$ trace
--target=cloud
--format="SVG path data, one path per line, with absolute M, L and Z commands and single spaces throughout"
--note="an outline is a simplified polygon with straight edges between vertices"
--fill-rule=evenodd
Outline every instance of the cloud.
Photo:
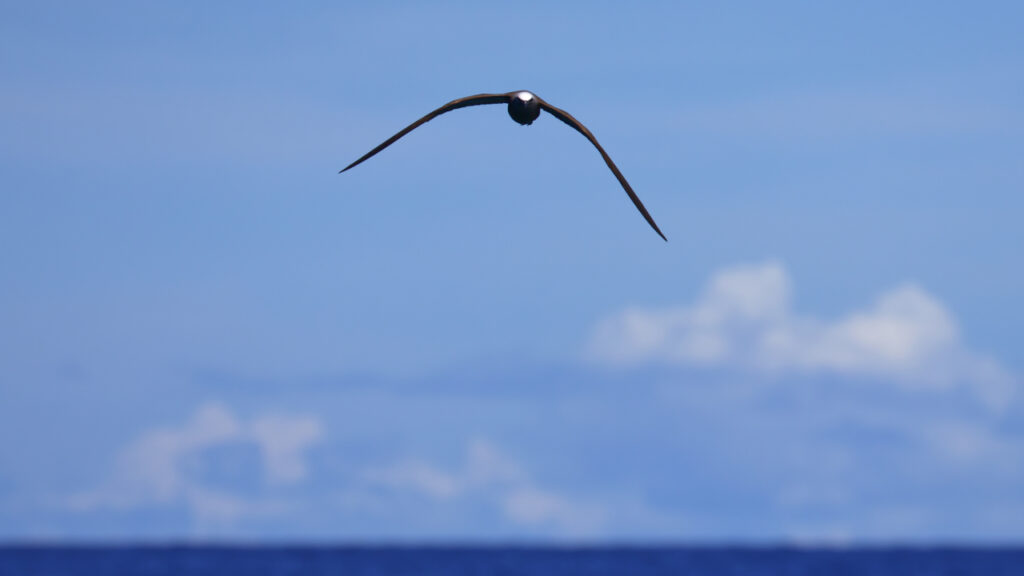
M 904 284 L 881 294 L 872 305 L 832 321 L 794 314 L 791 307 L 791 282 L 783 266 L 775 261 L 760 264 L 739 266 L 720 271 L 712 277 L 701 296 L 690 306 L 656 309 L 630 308 L 600 323 L 593 336 L 589 352 L 602 362 L 625 365 L 655 362 L 682 365 L 709 366 L 737 366 L 768 373 L 830 373 L 881 378 L 916 388 L 950 388 L 961 384 L 971 387 L 993 406 L 1005 404 L 1012 387 L 1012 377 L 993 360 L 972 352 L 962 343 L 955 319 L 939 300 L 914 284 Z
M 572 534 L 587 534 L 604 524 L 606 514 L 604 510 L 595 506 L 586 506 L 575 503 L 560 495 L 547 491 L 531 487 L 518 487 L 505 494 L 502 499 L 502 508 L 508 518 L 525 525 L 540 525 L 552 523 Z
M 112 478 L 104 488 L 71 497 L 71 508 L 79 510 L 102 508 L 132 508 L 185 502 L 199 522 L 230 522 L 243 516 L 273 513 L 281 508 L 281 503 L 249 500 L 210 486 L 203 478 L 203 456 L 221 448 L 255 446 L 261 455 L 258 473 L 265 483 L 272 486 L 299 482 L 306 477 L 305 452 L 323 437 L 323 426 L 315 417 L 270 415 L 255 418 L 248 422 L 241 420 L 221 404 L 207 403 L 197 409 L 190 420 L 180 426 L 156 429 L 144 433 L 122 451 Z
M 249 435 L 262 450 L 267 478 L 271 483 L 282 484 L 297 482 L 307 477 L 304 456 L 306 448 L 320 440 L 323 434 L 323 428 L 319 420 L 307 417 L 292 417 L 273 415 L 256 418 L 249 427 Z
M 419 460 L 409 460 L 382 467 L 369 468 L 362 475 L 363 482 L 373 486 L 415 493 L 436 501 L 451 502 L 473 498 L 482 498 L 499 511 L 507 520 L 522 526 L 552 528 L 566 535 L 594 534 L 604 526 L 606 515 L 602 507 L 579 502 L 535 485 L 523 468 L 487 441 L 475 440 L 469 444 L 463 465 L 451 471 Z
M 370 468 L 364 472 L 363 478 L 371 484 L 376 484 L 398 490 L 411 490 L 436 499 L 450 499 L 461 494 L 464 490 L 462 479 L 456 475 L 437 468 L 429 464 L 418 461 L 407 461 L 380 468 Z
M 969 420 L 962 418 L 950 418 L 929 423 L 916 433 L 921 437 L 922 445 L 929 447 L 940 460 L 967 469 L 983 467 L 992 474 L 1019 476 L 1024 470 L 1019 456 L 1024 453 L 1024 440 L 1013 434 L 1007 434 L 989 423 Z

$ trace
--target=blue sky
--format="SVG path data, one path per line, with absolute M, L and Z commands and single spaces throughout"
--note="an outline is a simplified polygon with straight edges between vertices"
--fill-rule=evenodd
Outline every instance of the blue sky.
M 267 3 L 37 3 L 4 3 L 0 32 L 0 539 L 182 539 L 418 541 L 1019 541 L 1024 534 L 1024 464 L 1021 228 L 1024 143 L 1022 8 L 1016 3 L 735 3 L 710 5 L 598 3 L 281 4 Z M 609 152 L 670 240 L 665 244 L 649 229 L 587 141 L 548 115 L 522 128 L 498 106 L 463 109 L 431 122 L 351 172 L 336 171 L 424 113 L 458 96 L 528 88 L 583 121 Z

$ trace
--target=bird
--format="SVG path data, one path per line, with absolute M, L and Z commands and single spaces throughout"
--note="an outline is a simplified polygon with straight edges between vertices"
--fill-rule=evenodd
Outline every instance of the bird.
M 541 110 L 545 111 L 585 136 L 598 151 L 629 197 L 650 226 L 663 240 L 667 239 L 615 164 L 590 131 L 580 122 L 565 110 L 555 107 L 531 92 L 522 90 L 505 93 L 479 94 L 453 100 L 436 109 L 408 126 L 338 172 L 343 173 L 372 157 L 414 129 L 440 115 L 463 107 L 493 104 L 507 104 L 507 112 L 513 120 L 521 125 L 530 125 L 539 117 Z

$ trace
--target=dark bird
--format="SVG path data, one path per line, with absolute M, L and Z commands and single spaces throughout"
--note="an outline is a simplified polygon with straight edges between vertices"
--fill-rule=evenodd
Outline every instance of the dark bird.
M 551 105 L 531 92 L 525 91 L 515 91 L 503 94 L 480 94 L 454 100 L 429 113 L 393 136 L 339 172 L 347 171 L 373 156 L 419 126 L 444 113 L 464 107 L 488 104 L 507 104 L 509 114 L 513 120 L 522 125 L 530 125 L 539 117 L 541 109 L 546 111 L 582 134 L 595 146 L 634 204 L 649 224 L 663 239 L 667 240 L 625 178 L 605 151 L 587 128 L 567 112 Z

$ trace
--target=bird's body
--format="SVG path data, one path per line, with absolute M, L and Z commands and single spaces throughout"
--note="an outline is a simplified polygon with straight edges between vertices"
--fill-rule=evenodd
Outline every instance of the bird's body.
M 376 154 L 415 128 L 440 115 L 459 108 L 478 105 L 507 103 L 508 113 L 513 120 L 522 125 L 531 125 L 539 116 L 543 109 L 582 134 L 595 146 L 634 204 L 649 224 L 662 238 L 667 240 L 617 167 L 587 128 L 565 111 L 552 106 L 531 92 L 525 91 L 516 91 L 502 94 L 481 94 L 451 101 L 423 117 L 396 134 L 345 168 L 341 172 L 347 171 Z
M 509 101 L 508 106 L 508 113 L 513 120 L 522 125 L 530 125 L 539 116 L 541 107 L 538 99 L 532 93 L 524 91 L 520 91 L 513 96 Z

